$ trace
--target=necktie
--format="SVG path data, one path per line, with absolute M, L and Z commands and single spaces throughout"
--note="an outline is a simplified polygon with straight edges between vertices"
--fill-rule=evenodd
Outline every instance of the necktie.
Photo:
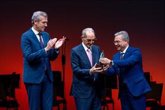
M 124 53 L 122 51 L 120 54 L 120 60 L 124 58 Z
M 92 53 L 90 49 L 87 49 L 87 55 L 90 62 L 91 66 L 93 66 Z M 95 81 L 97 76 L 97 74 L 93 74 L 92 77 L 93 77 L 93 81 Z
M 92 53 L 90 49 L 87 49 L 87 55 L 90 62 L 91 66 L 93 65 L 92 60 Z
M 44 43 L 42 38 L 42 34 L 40 33 L 38 33 L 40 42 L 41 47 L 44 48 Z
M 39 41 L 42 48 L 44 48 L 44 44 L 43 40 L 42 35 L 41 33 L 38 33 L 39 37 Z M 47 68 L 47 62 L 46 58 L 42 59 L 44 60 L 44 69 L 46 72 Z

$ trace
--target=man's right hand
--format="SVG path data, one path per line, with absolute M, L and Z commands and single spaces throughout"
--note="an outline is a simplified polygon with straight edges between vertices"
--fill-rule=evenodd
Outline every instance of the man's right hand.
M 46 52 L 52 48 L 55 44 L 57 40 L 57 38 L 52 38 L 54 39 L 50 39 L 48 42 L 46 48 L 45 46 L 45 50 Z
M 105 70 L 101 67 L 97 67 L 97 64 L 95 64 L 90 70 L 90 74 L 99 73 L 105 72 L 103 71 Z
M 103 64 L 103 65 L 107 65 L 111 64 L 112 60 L 111 60 L 107 58 L 100 58 L 99 62 Z

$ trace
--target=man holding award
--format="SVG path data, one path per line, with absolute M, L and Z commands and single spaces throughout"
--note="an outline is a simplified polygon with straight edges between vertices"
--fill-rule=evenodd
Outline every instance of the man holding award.
M 110 65 L 110 67 L 106 71 L 108 75 L 117 74 L 119 78 L 119 97 L 121 102 L 122 110 L 144 110 L 146 109 L 145 94 L 151 90 L 151 89 L 144 76 L 142 65 L 142 55 L 140 49 L 129 46 L 129 37 L 127 32 L 125 31 L 120 31 L 115 34 L 114 43 L 115 46 L 119 52 L 118 52 L 114 55 L 112 60 L 111 60 L 107 58 L 100 58 L 100 62 L 104 65 Z
M 98 46 L 94 45 L 96 38 L 94 30 L 91 28 L 85 28 L 82 32 L 82 37 L 81 35 L 82 43 L 75 47 L 71 49 L 71 62 L 73 74 L 73 78 L 71 91 L 71 95 L 74 96 L 75 101 L 77 110 L 101 110 L 101 90 L 104 90 L 100 88 L 102 87 L 102 86 L 99 81 L 100 81 L 99 73 L 103 72 L 103 71 L 102 67 L 96 67 L 99 60 L 103 55 L 103 54 Z

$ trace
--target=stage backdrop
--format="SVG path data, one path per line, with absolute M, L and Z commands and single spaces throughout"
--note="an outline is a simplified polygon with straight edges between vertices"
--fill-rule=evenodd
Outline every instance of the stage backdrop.
M 130 45 L 141 48 L 143 56 L 143 63 L 144 71 L 151 72 L 151 79 L 154 81 L 165 84 L 165 72 L 164 70 L 165 66 L 164 61 L 165 63 L 165 53 L 164 49 L 165 45 L 164 27 L 165 19 L 164 13 L 165 13 L 163 0 L 142 0 L 144 1 L 134 0 L 116 0 L 112 1 L 108 0 L 94 0 L 90 1 L 84 0 L 79 2 L 75 0 L 67 1 L 58 0 L 53 2 L 48 0 L 47 1 L 31 0 L 24 1 L 20 0 L 2 0 L 0 4 L 0 13 L 1 15 L 0 20 L 1 24 L 0 29 L 0 49 L 1 53 L 0 58 L 0 74 L 9 74 L 13 72 L 19 73 L 21 76 L 20 84 L 20 88 L 16 90 L 16 97 L 20 105 L 20 110 L 28 110 L 28 101 L 27 96 L 24 85 L 22 79 L 23 63 L 23 59 L 21 51 L 20 44 L 21 34 L 31 27 L 31 17 L 33 12 L 39 10 L 44 11 L 48 13 L 49 19 L 48 28 L 46 29 L 54 39 L 54 37 L 60 38 L 65 35 L 69 40 L 67 40 L 66 45 L 65 53 L 66 57 L 65 72 L 65 91 L 67 102 L 67 106 L 68 110 L 75 110 L 75 106 L 74 102 L 73 97 L 69 96 L 70 89 L 72 80 L 72 72 L 70 62 L 70 54 L 71 48 L 82 42 L 80 37 L 82 29 L 87 27 L 91 27 L 95 30 L 97 38 L 96 44 L 100 45 L 105 54 L 106 57 L 111 58 L 116 51 L 113 42 L 113 36 L 115 32 L 119 31 L 124 30 L 128 31 L 130 38 Z M 61 52 L 59 56 L 55 61 L 51 62 L 52 64 L 52 69 L 62 71 Z M 115 110 L 120 110 L 120 103 L 117 97 L 118 91 L 116 88 L 113 92 L 113 97 L 115 101 Z M 165 105 L 165 89 L 163 89 L 163 93 L 161 102 Z

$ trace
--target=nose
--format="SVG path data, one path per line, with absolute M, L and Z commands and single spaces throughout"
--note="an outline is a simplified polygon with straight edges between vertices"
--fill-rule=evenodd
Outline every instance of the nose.
M 88 41 L 91 43 L 94 43 L 94 41 L 92 40 Z
M 114 42 L 114 44 L 116 47 L 118 43 L 116 42 Z
M 43 24 L 45 25 L 45 27 L 49 26 L 46 24 L 48 23 Z
M 94 41 L 90 41 L 89 44 L 90 45 L 94 44 Z

